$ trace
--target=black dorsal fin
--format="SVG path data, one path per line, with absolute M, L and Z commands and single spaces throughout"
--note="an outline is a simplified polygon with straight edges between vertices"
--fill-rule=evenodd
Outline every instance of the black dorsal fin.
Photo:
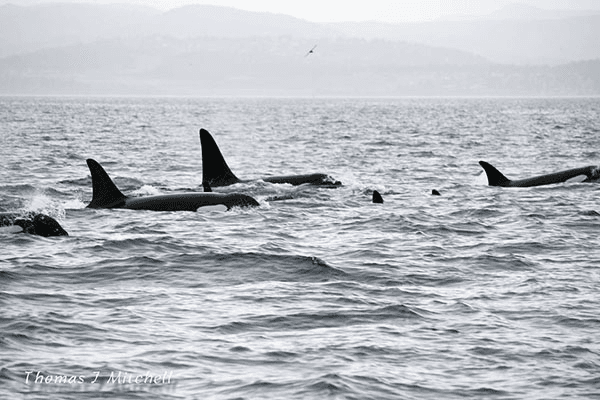
M 382 197 L 378 191 L 376 190 L 373 191 L 372 202 L 375 203 L 383 203 L 384 201 Z
M 479 161 L 479 163 L 485 171 L 488 179 L 489 186 L 506 186 L 512 181 L 503 175 L 503 174 L 490 164 L 484 161 Z
M 92 208 L 118 208 L 123 205 L 127 197 L 119 190 L 103 168 L 99 163 L 92 159 L 87 159 L 86 161 L 91 173 L 92 179 L 93 193 L 92 200 L 87 207 Z
M 200 138 L 202 154 L 203 185 L 207 185 L 211 187 L 222 186 L 227 186 L 241 181 L 232 172 L 226 162 L 214 139 L 208 131 L 204 129 L 200 129 Z

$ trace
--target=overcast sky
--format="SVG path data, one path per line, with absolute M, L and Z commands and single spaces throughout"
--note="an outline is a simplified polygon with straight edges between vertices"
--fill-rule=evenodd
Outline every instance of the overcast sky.
M 373 20 L 389 22 L 430 20 L 442 17 L 456 15 L 485 15 L 512 3 L 521 3 L 535 6 L 546 9 L 574 9 L 578 10 L 595 9 L 600 9 L 600 0 L 370 0 L 366 1 L 328 0 L 172 0 L 0 0 L 0 4 L 10 3 L 22 5 L 29 5 L 40 2 L 78 2 L 127 3 L 148 5 L 163 10 L 179 7 L 188 4 L 208 4 L 228 6 L 253 11 L 263 11 L 286 14 L 311 21 L 318 22 L 357 21 Z

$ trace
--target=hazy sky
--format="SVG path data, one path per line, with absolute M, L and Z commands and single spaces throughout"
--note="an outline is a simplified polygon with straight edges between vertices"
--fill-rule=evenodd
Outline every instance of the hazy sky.
M 206 4 L 221 5 L 254 11 L 264 11 L 276 13 L 281 13 L 316 22 L 353 21 L 375 20 L 388 22 L 429 20 L 452 15 L 477 15 L 488 14 L 508 4 L 515 3 L 521 3 L 535 6 L 546 9 L 600 9 L 600 0 L 372 0 L 366 1 L 328 0 L 177 0 L 22 0 L 0 0 L 0 4 L 9 3 L 28 5 L 39 2 L 81 2 L 124 3 L 143 4 L 164 10 L 181 6 L 187 4 Z

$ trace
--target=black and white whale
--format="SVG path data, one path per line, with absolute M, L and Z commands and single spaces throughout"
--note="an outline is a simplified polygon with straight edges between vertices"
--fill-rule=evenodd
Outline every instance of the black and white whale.
M 45 237 L 58 236 L 68 236 L 68 234 L 55 219 L 45 214 L 33 212 L 21 213 L 14 213 L 4 212 L 0 214 L 0 227 L 16 227 L 19 229 L 10 231 L 14 233 L 22 232 Z
M 479 161 L 479 163 L 485 171 L 488 179 L 489 186 L 514 187 L 529 187 L 553 184 L 567 182 L 590 182 L 600 179 L 600 168 L 597 166 L 589 166 L 562 171 L 550 174 L 537 176 L 535 177 L 517 180 L 510 180 L 494 167 L 485 161 Z
M 236 183 L 245 182 L 233 174 L 211 134 L 206 129 L 200 129 L 200 138 L 202 154 L 203 186 L 208 187 L 228 186 Z M 263 181 L 276 184 L 280 184 L 287 183 L 295 186 L 305 184 L 317 185 L 323 187 L 336 187 L 341 186 L 341 182 L 336 180 L 327 174 L 319 173 L 283 176 L 272 176 L 260 178 Z
M 88 159 L 87 164 L 90 170 L 92 178 L 93 193 L 91 202 L 86 207 L 91 208 L 115 208 L 160 211 L 195 211 L 201 207 L 210 206 L 225 206 L 227 210 L 237 206 L 242 207 L 259 206 L 258 202 L 249 195 L 235 193 L 227 194 L 194 192 L 190 193 L 172 194 L 141 197 L 127 197 L 117 187 L 100 164 L 92 159 Z

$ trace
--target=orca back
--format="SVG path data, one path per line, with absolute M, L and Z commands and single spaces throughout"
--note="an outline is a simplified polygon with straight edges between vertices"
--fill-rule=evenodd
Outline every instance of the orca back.
M 490 186 L 516 187 L 530 187 L 568 182 L 590 182 L 596 180 L 600 175 L 598 168 L 594 166 L 589 166 L 571 169 L 523 179 L 515 180 L 510 180 L 492 166 L 484 161 L 478 162 L 484 169 L 488 178 L 488 182 Z
M 319 173 L 315 173 L 311 174 L 292 175 L 284 176 L 271 176 L 262 178 L 263 181 L 276 184 L 290 184 L 296 186 L 304 184 L 309 184 L 317 186 L 326 187 L 337 187 L 342 185 L 341 182 L 336 180 L 330 176 L 325 174 Z
M 53 218 L 47 215 L 43 214 L 35 213 L 30 220 L 32 225 L 33 231 L 28 231 L 23 227 L 24 231 L 41 236 L 45 237 L 58 236 L 68 236 L 68 234 L 57 221 Z M 16 221 L 15 224 L 16 224 L 20 221 Z
M 206 129 L 200 129 L 200 137 L 202 156 L 203 186 L 215 187 L 232 185 L 241 181 L 232 172 L 226 162 L 220 150 L 212 136 Z
M 18 226 L 22 232 L 45 237 L 58 236 L 68 236 L 67 231 L 63 229 L 61 225 L 53 218 L 44 214 L 33 212 L 29 212 L 24 214 L 10 213 L 0 213 L 0 226 Z
M 92 159 L 87 159 L 86 161 L 91 173 L 92 179 L 93 194 L 91 202 L 86 206 L 89 208 L 118 208 L 123 206 L 127 197 L 119 190 L 101 165 L 96 161 Z

